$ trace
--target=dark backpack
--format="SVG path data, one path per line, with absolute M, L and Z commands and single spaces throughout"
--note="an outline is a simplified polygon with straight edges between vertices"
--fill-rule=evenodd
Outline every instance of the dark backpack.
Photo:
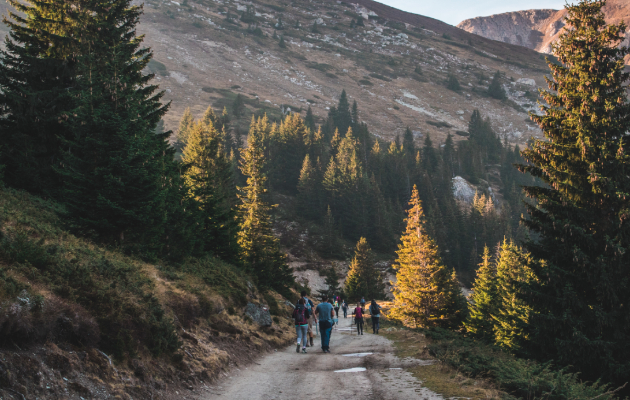
M 306 310 L 303 306 L 295 309 L 294 314 L 295 324 L 298 325 L 303 325 L 308 323 L 305 314 Z

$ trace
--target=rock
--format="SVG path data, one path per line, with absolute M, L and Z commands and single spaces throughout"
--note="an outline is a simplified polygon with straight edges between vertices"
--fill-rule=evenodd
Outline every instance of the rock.
M 452 188 L 454 197 L 458 200 L 471 204 L 475 195 L 476 191 L 474 187 L 470 183 L 460 176 L 457 176 L 452 179 Z
M 258 324 L 263 327 L 272 325 L 272 321 L 270 313 L 267 307 L 261 305 L 257 305 L 253 303 L 248 303 L 245 309 L 245 314 L 249 316 L 252 320 Z
M 532 86 L 536 86 L 536 83 L 534 79 L 526 78 L 521 78 L 516 81 L 516 82 L 520 84 Z

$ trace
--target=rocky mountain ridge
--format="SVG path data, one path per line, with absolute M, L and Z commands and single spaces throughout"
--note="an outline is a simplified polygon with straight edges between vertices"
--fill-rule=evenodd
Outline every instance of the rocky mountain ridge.
M 547 54 L 551 54 L 553 42 L 557 40 L 565 25 L 566 10 L 536 9 L 504 13 L 483 17 L 474 18 L 463 21 L 456 26 L 470 33 L 476 34 L 486 38 L 526 47 Z M 630 24 L 630 3 L 626 0 L 608 0 L 603 10 L 608 23 L 614 24 L 624 21 Z M 630 36 L 620 45 L 630 46 Z M 626 58 L 629 65 L 630 58 Z

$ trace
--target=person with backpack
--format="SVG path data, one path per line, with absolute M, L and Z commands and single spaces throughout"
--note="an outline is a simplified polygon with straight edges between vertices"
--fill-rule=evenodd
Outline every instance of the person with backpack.
M 380 325 L 379 323 L 380 319 L 380 312 L 381 306 L 378 305 L 374 299 L 373 299 L 369 308 L 369 313 L 370 311 L 371 316 L 373 331 L 374 334 L 378 334 L 379 329 Z
M 344 318 L 347 318 L 348 306 L 348 304 L 344 301 L 346 300 L 342 300 L 342 304 L 341 306 L 344 316 Z
M 362 297 L 360 301 L 361 308 L 364 310 L 365 310 L 365 307 L 366 301 L 364 297 Z
M 354 317 L 357 328 L 357 331 L 358 335 L 363 335 L 363 310 L 360 303 L 358 303 L 357 306 L 352 313 Z
M 299 353 L 300 351 L 300 346 L 302 343 L 302 352 L 307 354 L 306 347 L 307 341 L 308 323 L 308 319 L 310 315 L 310 311 L 305 306 L 305 302 L 303 298 L 300 298 L 292 316 L 295 322 L 295 326 L 297 335 L 297 343 L 296 352 Z
M 319 326 L 321 337 L 321 346 L 324 353 L 330 353 L 330 336 L 333 324 L 334 310 L 331 304 L 326 300 L 328 300 L 327 296 L 323 295 L 322 298 L 322 302 L 318 304 L 315 310 L 315 314 L 319 320 Z
M 308 318 L 307 347 L 313 347 L 314 343 L 313 342 L 314 339 L 313 326 L 318 323 L 313 311 L 315 306 L 314 307 L 313 301 L 308 298 L 306 290 L 301 292 L 301 297 L 305 302 L 305 308 L 309 310 L 311 316 Z
M 334 304 L 333 304 L 335 312 L 335 314 L 337 317 L 337 321 L 338 323 L 338 318 L 340 305 L 338 300 L 335 300 Z

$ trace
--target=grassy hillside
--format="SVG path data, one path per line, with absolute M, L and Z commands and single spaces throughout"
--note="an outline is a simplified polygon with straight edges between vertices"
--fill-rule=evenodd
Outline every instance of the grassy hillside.
M 202 381 L 216 375 L 222 366 L 254 355 L 246 353 L 284 344 L 291 335 L 285 310 L 275 301 L 281 297 L 273 293 L 259 294 L 248 277 L 235 267 L 213 258 L 192 259 L 180 265 L 150 264 L 128 257 L 113 249 L 101 247 L 75 236 L 66 230 L 57 204 L 15 190 L 1 189 L 0 194 L 0 344 L 3 356 L 14 360 L 9 371 L 0 367 L 0 394 L 5 389 L 19 391 L 28 397 L 37 393 L 38 387 L 32 373 L 20 374 L 16 372 L 22 369 L 29 371 L 29 358 L 18 353 L 25 349 L 41 349 L 43 366 L 50 365 L 51 354 L 66 353 L 63 357 L 71 359 L 71 354 L 81 351 L 92 354 L 91 361 L 106 354 L 112 357 L 117 372 L 104 380 L 112 392 L 139 379 L 137 371 L 130 374 L 136 377 L 127 383 L 118 372 L 135 371 L 142 365 L 149 380 L 141 380 L 149 391 L 159 387 L 149 383 L 171 381 L 174 375 L 185 374 L 184 385 L 191 375 Z M 266 305 L 276 314 L 272 328 L 261 328 L 242 313 L 247 302 Z M 76 367 L 83 380 L 98 379 L 102 371 Z M 88 365 L 90 357 L 75 362 Z M 59 380 L 59 391 L 68 381 Z

